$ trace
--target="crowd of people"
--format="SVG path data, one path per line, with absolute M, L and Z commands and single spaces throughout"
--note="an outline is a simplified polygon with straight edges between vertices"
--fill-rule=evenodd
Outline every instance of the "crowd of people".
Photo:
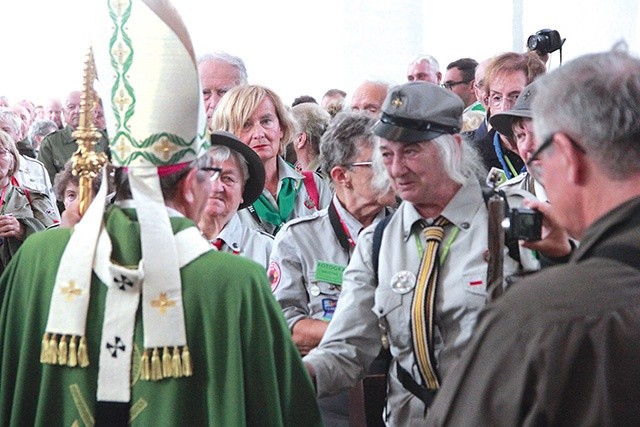
M 640 343 L 640 252 L 640 61 L 621 44 L 609 51 L 582 56 L 550 72 L 544 64 L 549 52 L 506 52 L 487 58 L 460 58 L 443 69 L 432 55 L 420 55 L 407 62 L 406 84 L 366 79 L 357 88 L 328 89 L 319 102 L 304 93 L 288 105 L 267 85 L 252 83 L 242 59 L 224 52 L 194 57 L 183 23 L 166 1 L 151 7 L 140 1 L 129 10 L 104 12 L 108 36 L 130 47 L 127 54 L 96 48 L 96 62 L 113 85 L 95 104 L 86 107 L 81 90 L 40 104 L 0 98 L 0 425 L 76 424 L 307 425 L 637 425 L 640 421 Z M 98 137 L 94 149 L 110 158 L 110 166 L 92 180 L 90 210 L 79 211 L 79 178 L 72 168 L 82 114 L 90 115 Z M 151 63 L 160 45 L 148 42 L 151 33 L 162 38 L 169 60 Z M 374 374 L 384 376 L 384 388 L 369 390 L 366 379 Z M 515 227 L 538 227 L 536 238 L 522 238 Z M 491 228 L 497 217 L 510 219 L 503 228 Z M 148 73 L 156 73 L 158 85 L 148 89 Z

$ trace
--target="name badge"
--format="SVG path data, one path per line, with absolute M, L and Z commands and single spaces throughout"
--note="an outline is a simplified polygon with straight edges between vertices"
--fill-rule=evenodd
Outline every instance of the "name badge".
M 315 278 L 317 281 L 329 283 L 341 286 L 342 284 L 342 276 L 345 266 L 340 265 L 322 261 L 316 261 L 316 267 Z

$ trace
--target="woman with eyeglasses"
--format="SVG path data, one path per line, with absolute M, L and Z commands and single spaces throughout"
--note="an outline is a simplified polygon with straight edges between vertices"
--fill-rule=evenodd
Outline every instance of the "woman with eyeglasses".
M 365 114 L 353 112 L 343 112 L 337 114 L 320 141 L 321 167 L 330 175 L 335 194 L 329 207 L 313 215 L 288 222 L 276 237 L 268 272 L 274 295 L 282 307 L 295 343 L 303 356 L 318 345 L 334 313 L 341 292 L 342 272 L 349 262 L 361 230 L 385 217 L 391 210 L 386 207 L 394 204 L 395 198 L 386 181 L 381 185 L 373 185 L 377 179 L 372 160 L 377 138 L 372 131 L 374 119 Z M 325 425 L 346 425 L 349 419 L 348 404 L 348 392 L 334 397 L 319 399 Z
M 225 94 L 218 105 L 212 118 L 212 129 L 231 132 L 259 155 L 265 170 L 265 182 L 264 189 L 255 202 L 238 213 L 243 224 L 275 235 L 288 220 L 311 214 L 326 207 L 331 200 L 331 191 L 328 185 L 318 174 L 312 173 L 305 175 L 298 172 L 281 158 L 285 144 L 289 142 L 294 131 L 293 125 L 285 106 L 278 95 L 270 89 L 255 85 L 236 86 Z
M 20 156 L 13 139 L 5 131 L 0 131 L 0 272 L 2 271 L 27 237 L 34 233 L 45 229 L 44 225 L 34 215 L 28 193 L 15 181 L 14 176 L 20 165 Z
M 490 119 L 491 125 L 501 134 L 515 141 L 519 155 L 526 164 L 526 170 L 502 184 L 499 188 L 506 191 L 513 189 L 520 189 L 532 194 L 540 203 L 523 201 L 527 207 L 535 207 L 544 214 L 542 239 L 535 241 L 523 241 L 521 246 L 538 251 L 547 258 L 549 264 L 565 261 L 575 247 L 576 242 L 569 239 L 567 232 L 557 225 L 552 208 L 547 202 L 548 201 L 541 179 L 535 174 L 537 153 L 535 149 L 535 134 L 533 128 L 533 115 L 531 109 L 532 101 L 538 89 L 538 85 L 535 81 L 524 88 L 522 92 L 511 109 L 494 115 Z
M 267 268 L 269 257 L 273 243 L 273 237 L 266 233 L 243 225 L 238 217 L 237 212 L 255 201 L 261 193 L 264 186 L 264 169 L 261 161 L 257 154 L 232 134 L 222 131 L 216 131 L 211 134 L 212 146 L 209 153 L 212 163 L 211 190 L 203 213 L 198 225 L 205 236 L 217 250 L 249 258 Z

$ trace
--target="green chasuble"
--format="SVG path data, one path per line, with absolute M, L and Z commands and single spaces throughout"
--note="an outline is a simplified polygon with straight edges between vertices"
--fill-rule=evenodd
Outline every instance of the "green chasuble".
M 272 296 L 264 268 L 242 257 L 211 250 L 181 269 L 187 339 L 193 364 L 193 376 L 154 382 L 141 380 L 139 358 L 143 343 L 141 309 L 137 312 L 130 407 L 130 424 L 145 426 L 282 426 L 312 426 L 321 424 L 313 387 L 291 338 L 279 307 Z M 90 365 L 86 368 L 40 364 L 41 341 L 47 321 L 51 296 L 58 264 L 71 232 L 67 229 L 53 229 L 37 233 L 26 240 L 0 279 L 0 426 L 42 425 L 89 426 L 94 424 L 100 340 L 107 288 L 93 275 L 86 333 Z M 133 211 L 112 206 L 106 214 L 106 227 L 113 243 L 112 261 L 122 265 L 135 266 L 141 257 L 139 227 Z M 194 225 L 187 218 L 170 218 L 175 232 Z

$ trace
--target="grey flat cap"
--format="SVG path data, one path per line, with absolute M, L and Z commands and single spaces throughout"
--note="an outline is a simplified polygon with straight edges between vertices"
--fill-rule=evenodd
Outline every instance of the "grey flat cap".
M 512 109 L 492 115 L 489 120 L 490 124 L 498 132 L 506 137 L 513 138 L 512 124 L 515 118 L 527 118 L 531 119 L 533 116 L 531 109 L 532 101 L 537 90 L 537 83 L 534 81 L 523 89 L 521 93 L 518 97 Z
M 454 134 L 459 133 L 462 126 L 462 115 L 464 108 L 463 102 L 456 94 L 437 85 L 425 82 L 412 82 L 393 87 L 389 92 L 382 106 L 382 116 L 374 127 L 374 133 L 382 138 L 393 141 L 407 143 L 412 143 L 430 140 L 444 134 Z

